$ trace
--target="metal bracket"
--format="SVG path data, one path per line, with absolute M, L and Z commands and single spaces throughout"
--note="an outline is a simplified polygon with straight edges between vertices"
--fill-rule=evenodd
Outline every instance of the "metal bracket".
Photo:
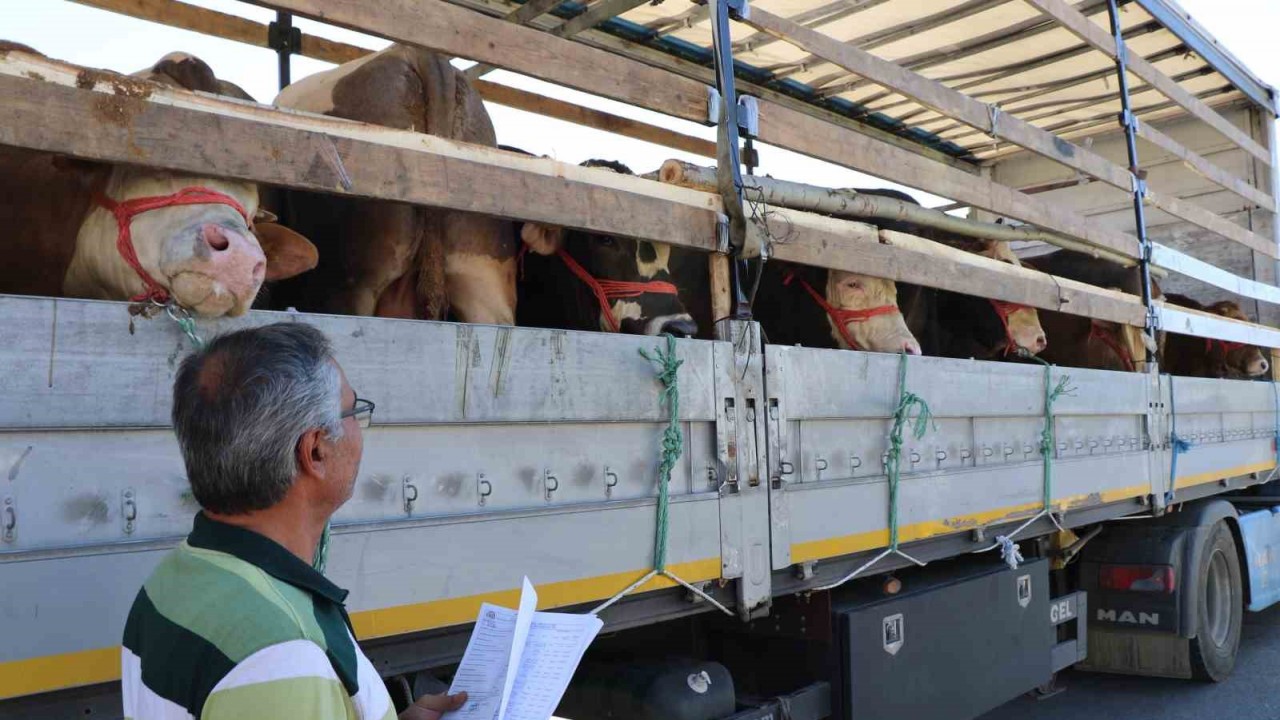
M 411 515 L 413 510 L 413 506 L 418 498 L 419 494 L 417 487 L 412 482 L 409 476 L 402 477 L 402 489 L 404 505 L 404 510 L 407 515 Z
M 742 21 L 750 20 L 750 9 L 748 0 L 724 0 L 729 11 L 729 15 L 734 19 Z
M 132 488 L 127 488 L 122 491 L 121 508 L 121 516 L 124 521 L 124 532 L 131 535 L 134 531 L 137 518 L 137 506 L 134 492 Z
M 267 46 L 278 54 L 279 85 L 281 89 L 289 85 L 291 81 L 290 62 L 291 55 L 302 53 L 302 31 L 292 25 L 292 14 L 281 11 L 277 13 L 277 20 L 273 21 L 268 24 Z
M 2 530 L 2 538 L 4 542 L 11 542 L 15 539 L 17 520 L 16 504 L 13 497 L 4 497 L 2 513 L 0 516 L 0 530 Z
M 477 474 L 477 486 L 478 504 L 483 507 L 486 503 L 486 498 L 491 495 L 493 491 L 491 483 L 486 480 L 486 475 L 482 472 Z
M 707 124 L 712 125 L 718 124 L 721 110 L 722 98 L 719 92 L 715 87 L 707 86 Z
M 759 106 L 757 97 L 746 95 L 740 95 L 737 100 L 738 116 L 737 120 L 739 129 L 746 137 L 757 137 L 759 133 Z
M 545 496 L 547 501 L 551 502 L 553 493 L 558 490 L 559 485 L 558 478 L 548 469 L 544 471 L 544 480 Z
M 606 465 L 603 470 L 606 497 L 611 497 L 613 490 L 617 485 L 619 481 L 619 477 L 618 474 Z

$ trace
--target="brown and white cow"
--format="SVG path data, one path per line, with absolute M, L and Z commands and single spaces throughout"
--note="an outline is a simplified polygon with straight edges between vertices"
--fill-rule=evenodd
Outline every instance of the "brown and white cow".
M 764 266 L 753 308 L 754 317 L 760 322 L 769 343 L 921 355 L 921 346 L 908 327 L 898 306 L 897 288 L 893 281 L 855 273 L 794 264 L 781 261 L 769 261 Z
M 309 236 L 320 249 L 320 263 L 316 271 L 273 290 L 273 301 L 302 309 L 346 314 L 443 320 L 448 315 L 465 322 L 512 324 L 515 320 L 515 275 L 517 243 L 510 222 L 467 213 L 295 191 L 282 192 L 277 211 L 290 226 Z M 278 106 L 435 135 L 488 146 L 496 145 L 494 128 L 478 94 L 445 57 L 417 48 L 396 45 L 301 80 L 285 88 L 274 101 Z M 406 176 L 405 182 L 426 181 Z
M 521 237 L 528 250 L 522 256 L 519 284 L 518 320 L 521 326 L 545 327 L 652 335 L 668 333 L 680 337 L 693 337 L 700 329 L 681 297 L 693 289 L 686 287 L 696 280 L 706 284 L 706 261 L 695 252 L 662 243 L 561 228 L 544 223 L 518 223 Z M 624 174 L 634 174 L 627 166 L 613 161 L 589 160 L 581 165 Z
M 1264 350 L 1256 346 L 1235 342 L 1201 338 L 1173 333 L 1168 333 L 1161 359 L 1162 370 L 1171 374 L 1196 377 L 1250 379 L 1265 376 L 1270 367 Z M 1187 296 L 1172 293 L 1164 296 L 1164 300 L 1170 304 L 1210 313 L 1235 320 L 1248 321 L 1248 317 L 1236 302 L 1225 300 L 1206 306 Z
M 119 166 L 70 160 L 47 153 L 0 146 L 0 224 L 6 235 L 6 260 L 0 271 L 0 292 L 120 300 L 132 299 L 171 300 L 202 317 L 242 315 L 252 304 L 264 282 L 304 272 L 315 264 L 315 248 L 301 236 L 270 221 L 259 210 L 259 192 L 254 184 L 138 167 Z M 101 73 L 119 83 L 149 82 L 249 99 L 241 89 L 217 79 L 207 65 L 189 54 L 170 53 L 149 69 L 128 77 Z M 0 49 L 36 53 L 11 43 Z
M 1142 328 L 1124 324 L 1053 311 L 1041 311 L 1041 319 L 1049 340 L 1048 349 L 1040 355 L 1046 361 L 1065 366 L 1124 371 L 1145 371 L 1147 347 Z M 1077 252 L 1059 250 L 1050 254 L 1025 261 L 1026 265 L 1053 275 L 1135 295 L 1141 295 L 1141 280 L 1138 268 L 1127 268 Z M 1162 297 L 1158 283 L 1152 278 L 1152 293 L 1157 300 Z M 1156 344 L 1163 347 L 1164 340 L 1162 332 Z

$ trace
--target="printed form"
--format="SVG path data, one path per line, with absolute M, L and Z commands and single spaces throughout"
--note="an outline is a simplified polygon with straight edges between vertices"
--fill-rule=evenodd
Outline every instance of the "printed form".
M 563 695 L 583 655 L 604 624 L 596 616 L 535 611 L 538 596 L 525 577 L 518 611 L 484 603 L 449 693 L 467 692 L 469 697 L 465 705 L 450 716 L 459 720 L 546 720 L 550 718 Z

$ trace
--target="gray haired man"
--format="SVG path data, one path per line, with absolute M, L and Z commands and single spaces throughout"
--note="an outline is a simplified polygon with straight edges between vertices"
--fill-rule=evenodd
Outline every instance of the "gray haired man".
M 397 717 L 385 685 L 356 643 L 344 605 L 347 594 L 314 568 L 329 519 L 351 496 L 374 403 L 356 396 L 322 332 L 303 324 L 285 323 L 224 334 L 184 361 L 175 380 L 172 419 L 194 496 L 202 508 L 187 539 L 163 560 L 138 594 L 125 627 L 122 655 L 124 716 L 133 720 L 304 718 L 310 720 L 390 720 Z M 425 696 L 399 716 L 403 720 L 433 720 L 463 704 L 465 696 Z

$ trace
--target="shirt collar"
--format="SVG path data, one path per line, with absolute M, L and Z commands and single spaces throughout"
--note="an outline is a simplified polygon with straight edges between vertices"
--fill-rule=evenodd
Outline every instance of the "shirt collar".
M 227 553 L 255 566 L 279 580 L 321 596 L 337 604 L 342 604 L 349 592 L 337 586 L 310 565 L 276 542 L 256 532 L 214 520 L 201 512 L 196 514 L 192 531 L 187 540 L 188 544 L 195 547 Z

